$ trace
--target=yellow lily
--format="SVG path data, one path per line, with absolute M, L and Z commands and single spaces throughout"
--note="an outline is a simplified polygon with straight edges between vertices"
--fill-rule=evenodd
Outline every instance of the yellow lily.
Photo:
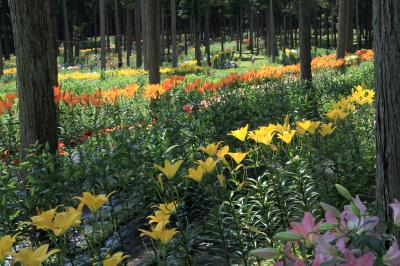
M 231 131 L 229 135 L 231 135 L 235 137 L 241 141 L 245 141 L 247 133 L 248 133 L 248 129 L 249 125 L 248 124 L 244 127 L 240 128 L 236 130 Z
M 188 177 L 194 180 L 199 183 L 202 181 L 203 176 L 205 172 L 203 168 L 199 166 L 198 165 L 197 169 L 193 168 L 190 168 L 188 171 Z
M 116 253 L 110 257 L 103 260 L 102 262 L 103 266 L 115 266 L 119 265 L 122 261 L 130 257 L 128 255 L 124 255 L 123 252 L 118 252 Z
M 333 126 L 333 123 L 329 123 L 327 124 L 323 124 L 321 125 L 321 129 L 319 130 L 319 134 L 320 133 L 322 137 L 324 137 L 328 135 L 332 134 L 332 132 L 337 128 Z
M 204 152 L 210 156 L 212 156 L 216 154 L 218 150 L 220 143 L 214 144 L 216 143 L 211 143 L 210 145 L 209 143 L 207 147 L 201 147 L 198 149 Z
M 149 221 L 149 225 L 150 224 L 156 223 L 157 225 L 156 226 L 157 230 L 159 228 L 164 228 L 170 221 L 170 214 L 166 214 L 159 210 L 155 212 L 155 215 L 152 215 L 148 216 Z
M 154 164 L 154 168 L 155 167 L 161 171 L 168 179 L 172 179 L 176 174 L 178 170 L 183 162 L 183 160 L 179 160 L 174 163 L 171 164 L 171 162 L 167 160 L 165 160 L 164 167 L 161 166 L 157 164 Z
M 238 164 L 240 164 L 244 159 L 247 155 L 248 153 L 237 152 L 235 153 L 228 153 L 229 156 Z
M 172 214 L 176 207 L 176 201 L 172 201 L 172 202 L 161 204 L 156 205 L 156 206 L 162 213 L 166 215 L 168 214 Z
M 102 194 L 100 195 L 94 195 L 89 192 L 83 192 L 83 196 L 81 197 L 74 197 L 77 199 L 81 201 L 81 205 L 84 205 L 90 209 L 92 213 L 96 213 L 103 205 L 109 201 L 109 198 L 114 192 L 111 193 L 107 195 L 108 196 Z
M 315 134 L 321 123 L 320 121 L 315 121 L 313 122 L 312 122 L 308 130 L 309 133 L 313 135 L 314 134 Z
M 141 234 L 142 236 L 145 235 L 157 241 L 159 241 L 164 245 L 168 243 L 173 237 L 177 232 L 177 230 L 176 228 L 168 229 L 163 228 L 162 230 L 156 230 L 156 228 L 152 228 L 152 230 L 151 231 L 140 229 L 138 230 L 143 233 Z
M 219 159 L 224 159 L 225 155 L 227 155 L 229 152 L 229 146 L 226 146 L 222 147 L 222 148 L 218 150 L 216 154 Z
M 206 173 L 211 173 L 215 167 L 218 162 L 219 161 L 214 161 L 212 157 L 210 157 L 205 160 L 206 161 L 198 160 L 197 163 L 198 163 L 200 167 L 204 169 Z
M 278 138 L 279 138 L 286 143 L 289 144 L 292 140 L 296 132 L 296 130 L 291 130 L 289 131 L 284 131 L 282 134 L 278 134 Z
M 308 133 L 310 126 L 311 128 L 312 122 L 313 121 L 307 120 L 303 121 L 297 121 L 296 124 L 296 131 L 298 135 L 302 135 L 306 134 L 307 131 Z
M 22 249 L 17 253 L 11 253 L 14 259 L 14 263 L 19 261 L 22 265 L 27 266 L 39 266 L 48 259 L 48 258 L 56 253 L 60 252 L 60 250 L 59 249 L 55 249 L 48 252 L 49 245 L 45 244 L 34 250 L 32 247 Z
M 326 114 L 327 118 L 335 122 L 340 119 L 341 120 L 347 117 L 349 113 L 343 111 L 339 109 L 334 109 L 332 110 Z
M 65 233 L 68 229 L 81 223 L 82 206 L 80 206 L 76 209 L 72 207 L 68 207 L 65 212 L 61 212 L 57 213 L 56 208 L 45 212 L 43 212 L 36 216 L 31 217 L 31 222 L 27 222 L 39 229 L 47 231 L 52 231 L 55 236 L 59 236 Z
M 9 235 L 6 235 L 0 238 L 0 262 L 4 262 L 4 261 L 9 253 L 11 252 L 12 248 L 12 247 L 16 241 L 16 239 L 17 235 L 13 236 Z

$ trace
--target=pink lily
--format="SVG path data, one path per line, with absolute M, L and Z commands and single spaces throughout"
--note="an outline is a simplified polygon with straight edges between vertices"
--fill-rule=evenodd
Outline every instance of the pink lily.
M 394 199 L 394 203 L 390 204 L 390 206 L 393 210 L 393 220 L 395 225 L 400 227 L 400 202 L 396 199 Z
M 400 265 L 400 253 L 399 246 L 397 241 L 395 241 L 391 246 L 387 252 L 382 258 L 382 262 L 387 266 L 395 266 Z
M 314 218 L 310 212 L 306 212 L 301 223 L 295 222 L 291 222 L 290 224 L 292 228 L 291 232 L 295 234 L 300 235 L 306 242 L 307 247 L 311 247 L 312 246 L 316 243 L 318 236 L 318 229 L 316 224 Z
M 341 266 L 373 266 L 376 258 L 375 257 L 371 252 L 366 253 L 360 257 L 358 258 L 357 258 L 348 250 L 346 250 L 345 253 L 346 262 L 345 263 L 340 265 Z
M 355 206 L 359 209 L 361 216 L 366 215 L 367 208 L 366 207 L 360 199 L 358 195 L 354 198 L 353 197 L 353 202 Z

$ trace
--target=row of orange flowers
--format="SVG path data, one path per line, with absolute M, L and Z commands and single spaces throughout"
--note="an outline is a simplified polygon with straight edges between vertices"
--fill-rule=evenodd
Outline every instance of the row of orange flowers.
M 274 79 L 280 78 L 287 74 L 292 74 L 297 75 L 300 71 L 300 67 L 298 63 L 297 65 L 279 66 L 266 66 L 258 70 L 251 70 L 240 74 L 233 72 L 215 82 L 209 81 L 199 78 L 191 82 L 186 82 L 185 91 L 188 92 L 194 90 L 200 93 L 216 90 L 229 86 L 238 82 L 242 82 L 251 83 L 258 80 L 267 78 Z M 139 86 L 133 83 L 128 85 L 124 88 L 114 88 L 106 90 L 98 90 L 91 94 L 76 94 L 70 91 L 62 91 L 60 87 L 55 88 L 54 95 L 56 104 L 62 102 L 71 107 L 78 105 L 87 106 L 89 105 L 96 106 L 109 103 L 115 103 L 121 98 L 129 98 L 134 96 L 137 92 Z M 182 83 L 186 78 L 182 76 L 171 76 L 159 84 L 147 85 L 144 89 L 143 96 L 149 99 L 156 99 L 161 95 L 171 90 L 176 86 Z M 341 59 L 337 60 L 333 54 L 314 58 L 311 65 L 313 70 L 332 69 L 337 69 L 346 65 L 346 59 Z M 0 98 L 0 115 L 12 108 L 16 97 L 16 93 L 9 93 Z M 359 50 L 354 54 L 358 55 L 358 61 L 368 61 L 373 59 L 374 54 L 372 50 Z

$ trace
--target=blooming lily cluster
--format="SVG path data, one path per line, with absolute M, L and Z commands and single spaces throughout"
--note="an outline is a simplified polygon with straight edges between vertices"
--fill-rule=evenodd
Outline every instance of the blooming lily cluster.
M 294 222 L 290 223 L 290 230 L 275 234 L 276 239 L 286 242 L 283 253 L 275 248 L 268 248 L 253 250 L 252 255 L 267 259 L 279 259 L 273 266 L 293 265 L 300 266 L 313 265 L 311 266 L 329 265 L 352 266 L 372 266 L 379 262 L 379 265 L 394 266 L 400 265 L 400 251 L 398 241 L 394 236 L 379 235 L 376 230 L 379 221 L 378 217 L 370 215 L 364 203 L 360 200 L 359 196 L 353 197 L 347 189 L 337 183 L 336 187 L 339 193 L 346 199 L 350 201 L 350 204 L 344 206 L 344 210 L 341 212 L 333 206 L 322 202 L 321 206 L 325 211 L 325 218 L 317 223 L 310 212 L 305 213 L 302 222 Z M 400 220 L 400 203 L 396 200 L 391 206 L 394 213 L 394 224 L 398 227 Z M 390 240 L 391 244 L 389 249 L 385 251 L 385 242 Z
M 95 195 L 89 192 L 84 192 L 81 197 L 76 197 L 80 202 L 77 208 L 71 207 L 65 208 L 65 211 L 58 211 L 59 207 L 47 211 L 41 212 L 37 215 L 30 218 L 31 221 L 24 223 L 32 226 L 37 229 L 51 233 L 56 238 L 62 237 L 68 230 L 81 224 L 82 209 L 86 206 L 93 214 L 97 213 L 106 202 L 108 202 L 112 192 L 108 195 Z M 19 237 L 26 241 L 20 234 L 13 235 L 15 236 L 7 235 L 0 237 L 0 263 L 3 263 L 7 258 L 12 258 L 14 263 L 18 262 L 25 266 L 39 266 L 52 256 L 58 253 L 62 253 L 61 249 L 55 249 L 49 250 L 49 244 L 40 245 L 37 249 L 30 246 L 26 248 L 22 248 L 15 252 L 13 248 L 17 241 L 17 237 Z M 116 266 L 128 257 L 121 252 L 114 253 L 114 255 L 105 257 L 102 263 L 108 266 Z

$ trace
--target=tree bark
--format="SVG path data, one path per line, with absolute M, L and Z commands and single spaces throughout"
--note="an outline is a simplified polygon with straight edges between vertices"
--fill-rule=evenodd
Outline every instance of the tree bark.
M 300 61 L 301 79 L 310 81 L 312 80 L 311 63 L 311 8 L 309 0 L 300 0 L 299 5 L 299 12 L 300 44 Z
M 177 49 L 176 30 L 176 0 L 171 0 L 171 30 L 172 48 L 172 67 L 177 67 Z
M 207 65 L 210 66 L 211 66 L 211 60 L 210 41 L 210 18 L 209 14 L 210 12 L 208 0 L 206 0 L 206 5 L 204 19 L 204 39 L 205 51 L 207 59 Z
M 339 0 L 339 28 L 337 46 L 337 51 L 336 55 L 337 59 L 344 58 L 346 50 L 346 29 L 347 21 L 346 23 L 347 13 L 347 0 Z
M 1 24 L 0 25 L 0 78 L 4 73 L 4 64 L 3 57 L 2 40 L 2 31 Z M 1 20 L 0 22 L 1 23 Z
M 101 69 L 105 70 L 106 68 L 106 31 L 105 12 L 105 0 L 99 0 L 99 7 L 100 25 L 100 29 L 101 55 Z
M 74 65 L 74 57 L 73 52 L 72 43 L 70 35 L 69 21 L 68 17 L 67 0 L 63 0 L 62 2 L 63 8 L 64 31 L 64 40 L 65 38 L 64 47 L 64 52 L 67 55 L 63 57 L 68 60 L 64 63 L 65 67 L 68 67 Z
M 135 12 L 135 36 L 136 56 L 136 67 L 139 68 L 141 67 L 143 63 L 142 54 L 142 42 L 141 23 L 141 19 L 142 21 L 141 14 L 141 4 L 139 0 L 136 1 Z
M 143 54 L 144 69 L 147 70 L 148 68 L 148 58 L 147 31 L 147 24 L 146 26 L 147 20 L 147 16 L 148 16 L 147 12 L 146 8 L 147 9 L 146 1 L 144 0 L 140 0 L 141 11 L 142 33 L 142 40 L 143 38 L 142 44 L 143 50 L 142 48 Z
M 122 50 L 121 31 L 120 20 L 119 13 L 119 9 L 118 0 L 114 0 L 114 6 L 115 24 L 115 36 L 116 48 L 118 59 L 118 65 L 119 69 L 123 65 L 122 58 Z
M 275 62 L 276 50 L 276 43 L 275 28 L 274 9 L 274 4 L 273 0 L 270 0 L 270 4 L 269 21 L 269 31 L 270 45 L 269 50 L 270 48 L 270 54 L 273 62 Z
M 156 84 L 160 83 L 160 71 L 159 62 L 160 58 L 159 54 L 160 48 L 159 42 L 157 34 L 158 33 L 157 28 L 157 17 L 158 13 L 157 0 L 146 0 L 146 11 L 147 15 L 146 18 L 148 49 L 148 56 L 149 78 L 149 84 Z
M 353 30 L 354 26 L 353 15 L 353 0 L 347 0 L 346 19 L 346 35 L 345 48 L 345 52 L 353 52 Z
M 397 0 L 373 0 L 374 16 L 374 38 L 375 64 L 376 109 L 376 130 L 377 184 L 376 193 L 378 214 L 383 225 L 391 220 L 391 213 L 389 205 L 395 199 L 400 199 L 400 124 L 398 120 L 400 113 L 400 106 L 398 103 L 400 99 L 400 67 L 399 63 L 400 57 L 400 27 L 400 2 Z
M 26 149 L 33 144 L 48 145 L 50 153 L 55 154 L 57 149 L 57 137 L 56 114 L 53 86 L 55 85 L 54 77 L 57 70 L 54 65 L 56 57 L 54 31 L 51 14 L 51 0 L 36 1 L 26 0 L 9 0 L 17 59 L 17 82 L 19 105 L 20 138 L 22 155 L 25 156 Z
M 133 32 L 132 23 L 133 25 L 132 16 L 132 10 L 128 8 L 126 8 L 126 62 L 127 66 L 131 67 L 131 59 L 133 40 Z

